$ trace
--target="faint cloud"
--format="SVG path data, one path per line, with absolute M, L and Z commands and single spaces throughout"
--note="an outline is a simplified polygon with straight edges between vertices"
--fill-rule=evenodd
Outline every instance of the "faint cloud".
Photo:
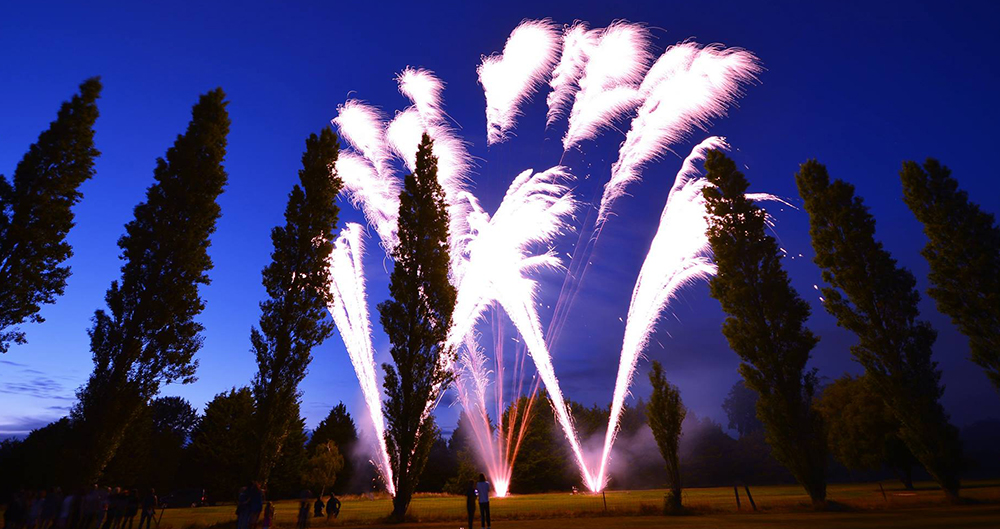
M 20 438 L 25 436 L 33 430 L 44 427 L 54 421 L 59 419 L 59 417 L 15 417 L 17 418 L 1 419 L 0 426 L 0 438 L 11 437 L 15 437 Z
M 66 390 L 63 384 L 53 379 L 43 375 L 41 376 L 35 374 L 35 370 L 22 370 L 22 373 L 27 373 L 34 376 L 25 377 L 20 380 L 16 380 L 0 383 L 0 393 L 20 395 L 25 395 L 30 397 L 42 399 L 73 400 L 73 397 L 66 395 Z

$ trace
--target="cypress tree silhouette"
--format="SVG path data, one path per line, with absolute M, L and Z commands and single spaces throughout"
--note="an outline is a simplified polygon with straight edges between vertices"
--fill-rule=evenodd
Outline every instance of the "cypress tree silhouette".
M 1000 231 L 993 216 L 969 201 L 967 193 L 959 188 L 949 169 L 933 159 L 928 159 L 922 167 L 915 162 L 904 162 L 900 175 L 906 203 L 922 225 L 929 240 L 922 253 L 929 263 L 931 287 L 928 292 L 941 312 L 951 317 L 953 322 L 970 340 L 971 359 L 983 368 L 996 389 L 1000 391 Z
M 392 516 L 399 521 L 403 519 L 436 436 L 432 418 L 424 415 L 427 404 L 436 400 L 452 377 L 441 361 L 448 356 L 454 357 L 454 351 L 445 349 L 444 345 L 451 322 L 457 293 L 449 281 L 448 213 L 445 207 L 444 193 L 437 179 L 437 161 L 432 152 L 433 142 L 425 133 L 417 153 L 415 172 L 406 176 L 401 194 L 398 227 L 399 243 L 391 250 L 395 264 L 391 275 L 389 288 L 392 298 L 379 304 L 380 320 L 390 341 L 393 364 L 383 364 L 385 397 L 386 439 L 395 485 Z
M 107 310 L 97 309 L 89 332 L 94 369 L 86 385 L 78 391 L 79 402 L 72 411 L 73 420 L 83 426 L 83 457 L 80 476 L 90 482 L 96 480 L 121 443 L 124 431 L 142 405 L 155 396 L 163 383 L 193 383 L 198 362 L 192 358 L 202 345 L 202 325 L 194 320 L 204 307 L 198 286 L 208 284 L 212 262 L 207 252 L 220 210 L 217 200 L 228 178 L 222 165 L 230 122 L 221 88 L 203 95 L 194 107 L 187 130 L 157 163 L 154 172 L 155 183 L 147 189 L 146 200 L 134 208 L 134 219 L 126 225 L 126 233 L 118 241 L 123 262 L 120 280 L 113 281 L 105 296 Z
M 311 350 L 331 335 L 335 329 L 326 309 L 332 299 L 330 292 L 330 259 L 339 210 L 335 201 L 342 184 L 340 178 L 331 172 L 338 155 L 338 144 L 335 134 L 326 126 L 319 135 L 313 134 L 306 140 L 306 151 L 302 157 L 303 169 L 298 172 L 301 185 L 295 185 L 290 194 L 285 212 L 286 225 L 272 229 L 272 261 L 262 272 L 264 286 L 269 298 L 261 303 L 260 329 L 251 329 L 251 344 L 259 368 L 251 387 L 255 401 L 257 444 L 256 479 L 265 484 L 282 449 L 284 441 L 297 417 L 287 413 L 299 400 L 298 387 L 311 360 Z
M 747 386 L 758 393 L 757 415 L 765 427 L 765 436 L 775 458 L 787 468 L 808 493 L 815 507 L 824 507 L 826 490 L 826 442 L 821 417 L 812 408 L 817 378 L 814 370 L 806 372 L 806 365 L 818 338 L 804 325 L 810 314 L 809 305 L 798 296 L 781 264 L 781 256 L 775 240 L 766 234 L 766 213 L 745 196 L 748 183 L 733 161 L 718 151 L 710 151 L 705 159 L 706 178 L 713 185 L 704 190 L 707 210 L 710 216 L 709 239 L 719 272 L 710 282 L 711 295 L 719 301 L 728 316 L 723 326 L 723 332 L 732 348 L 742 359 L 739 369 Z
M 961 453 L 957 429 L 952 426 L 939 400 L 943 392 L 940 382 L 940 372 L 931 356 L 936 333 L 927 322 L 919 320 L 918 296 L 913 275 L 897 263 L 875 238 L 875 221 L 852 186 L 840 180 L 830 182 L 826 168 L 813 159 L 800 166 L 796 181 L 810 219 L 810 231 L 816 264 L 821 268 L 823 280 L 832 286 L 822 289 L 827 311 L 837 318 L 838 324 L 858 335 L 859 343 L 851 347 L 852 354 L 866 370 L 866 378 L 900 422 L 900 435 L 911 452 L 953 500 L 958 496 Z
M 6 353 L 11 343 L 22 344 L 26 342 L 24 332 L 15 326 L 26 322 L 39 323 L 45 320 L 39 315 L 40 305 L 53 303 L 64 291 L 70 268 L 61 264 L 72 255 L 72 248 L 64 238 L 74 225 L 74 215 L 71 208 L 81 199 L 80 185 L 94 175 L 94 160 L 100 153 L 94 146 L 94 124 L 98 116 L 97 100 L 102 88 L 99 78 L 94 77 L 81 84 L 79 94 L 62 104 L 56 118 L 31 147 L 16 167 L 12 183 L 0 174 L 0 353 Z

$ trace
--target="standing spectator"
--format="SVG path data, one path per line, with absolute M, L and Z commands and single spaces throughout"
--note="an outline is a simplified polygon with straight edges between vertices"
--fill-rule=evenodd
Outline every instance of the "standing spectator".
M 274 507 L 271 501 L 267 501 L 263 513 L 263 529 L 271 529 L 274 519 Z
M 480 508 L 481 520 L 481 527 L 490 528 L 490 515 L 489 500 L 490 484 L 486 480 L 485 476 L 481 473 L 479 477 L 479 481 L 476 485 L 476 491 Z
M 317 498 L 313 506 L 314 508 L 314 517 L 323 517 L 324 504 L 321 496 L 317 496 Z
M 248 507 L 249 497 L 249 487 L 242 487 L 238 494 L 236 511 L 237 519 L 237 529 L 248 529 L 249 513 Z
M 37 492 L 31 491 L 28 496 L 27 519 L 25 528 L 30 529 L 35 529 L 36 525 L 41 521 L 42 515 L 42 508 L 44 504 L 46 494 L 44 490 L 42 490 Z
M 80 529 L 94 529 L 94 522 L 98 511 L 100 507 L 100 499 L 98 489 L 98 485 L 94 484 L 92 489 L 82 498 L 80 510 L 81 521 Z
M 299 529 L 304 529 L 308 528 L 311 492 L 304 489 L 300 495 L 300 502 L 298 514 L 297 527 Z
M 143 529 L 143 523 L 147 524 L 145 528 L 149 529 L 152 521 L 155 517 L 155 512 L 158 505 L 158 500 L 154 489 L 150 489 L 146 496 L 142 499 L 140 521 L 137 529 Z
M 339 499 L 332 493 L 326 505 L 327 515 L 328 521 L 331 514 L 335 518 L 339 517 L 339 513 L 341 508 L 341 503 Z
M 98 505 L 95 518 L 96 522 L 93 527 L 96 529 L 101 528 L 103 521 L 107 518 L 111 491 L 110 486 L 96 489 L 98 500 Z
M 58 529 L 69 529 L 70 525 L 70 519 L 73 509 L 74 504 L 76 501 L 76 495 L 71 493 L 66 495 L 61 504 L 57 526 Z
M 469 480 L 466 491 L 466 502 L 468 521 L 468 529 L 473 529 L 476 506 L 477 493 L 475 483 L 473 480 Z
M 126 492 L 125 501 L 125 506 L 123 515 L 123 519 L 121 523 L 121 529 L 132 529 L 133 527 L 134 518 L 138 512 L 139 504 L 138 491 L 134 489 Z
M 254 482 L 250 488 L 248 505 L 249 511 L 249 523 L 250 529 L 256 529 L 263 507 L 263 492 L 259 482 Z
M 41 521 L 39 525 L 39 529 L 50 529 L 55 526 L 58 518 L 61 505 L 63 500 L 63 496 L 60 488 L 56 487 L 46 497 L 42 508 Z

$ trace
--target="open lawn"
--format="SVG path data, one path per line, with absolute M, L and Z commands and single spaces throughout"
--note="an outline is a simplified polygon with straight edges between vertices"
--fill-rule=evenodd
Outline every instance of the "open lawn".
M 955 506 L 947 504 L 940 490 L 928 483 L 918 484 L 916 491 L 906 491 L 893 484 L 885 488 L 885 497 L 876 483 L 830 485 L 828 490 L 833 512 L 813 512 L 801 487 L 789 485 L 750 488 L 758 510 L 753 510 L 741 487 L 739 511 L 732 488 L 699 488 L 684 490 L 684 503 L 691 511 L 691 516 L 661 517 L 663 490 L 611 491 L 603 495 L 558 493 L 519 495 L 491 500 L 492 517 L 498 527 L 554 529 L 553 520 L 573 518 L 573 529 L 613 527 L 808 527 L 812 529 L 837 527 L 1000 527 L 1000 481 L 966 483 L 962 494 L 971 504 Z M 445 495 L 417 495 L 411 504 L 410 515 L 420 528 L 464 527 L 465 508 L 463 497 Z M 379 524 L 391 509 L 390 498 L 341 497 L 343 507 L 338 520 L 310 519 L 311 527 Z M 185 529 L 190 527 L 234 523 L 235 516 L 232 504 L 210 507 L 164 510 L 160 529 Z M 278 501 L 276 505 L 276 525 L 281 528 L 294 527 L 298 505 L 297 501 Z

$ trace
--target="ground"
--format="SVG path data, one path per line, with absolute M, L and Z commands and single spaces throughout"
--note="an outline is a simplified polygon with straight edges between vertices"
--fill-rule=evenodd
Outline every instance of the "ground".
M 917 491 L 906 491 L 891 483 L 874 483 L 830 485 L 828 489 L 831 511 L 814 513 L 801 487 L 789 485 L 750 488 L 757 510 L 752 508 L 741 486 L 739 511 L 733 489 L 727 487 L 686 489 L 683 495 L 684 504 L 692 511 L 690 516 L 660 517 L 664 491 L 612 491 L 602 495 L 557 493 L 513 496 L 491 500 L 493 522 L 497 528 L 550 529 L 563 524 L 558 521 L 571 519 L 573 529 L 669 527 L 680 528 L 791 527 L 815 529 L 849 527 L 1000 527 L 1000 481 L 966 483 L 961 495 L 969 501 L 964 505 L 947 505 L 941 491 L 928 483 L 918 484 Z M 465 527 L 465 498 L 445 495 L 418 495 L 411 504 L 410 515 L 417 523 L 398 526 L 427 529 Z M 342 498 L 343 506 L 339 519 L 310 518 L 311 527 L 377 525 L 392 508 L 387 497 L 368 498 L 348 496 Z M 230 524 L 235 520 L 234 505 L 164 510 L 159 529 L 185 529 L 216 524 Z M 287 529 L 295 526 L 298 501 L 278 501 L 276 505 L 276 526 Z

